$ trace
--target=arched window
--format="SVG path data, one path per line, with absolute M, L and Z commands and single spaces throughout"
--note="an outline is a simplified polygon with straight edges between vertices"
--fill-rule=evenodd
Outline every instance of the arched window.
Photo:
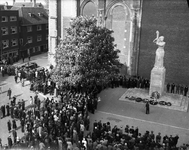
M 83 9 L 83 16 L 89 16 L 89 17 L 93 15 L 96 17 L 97 17 L 97 9 L 94 3 L 90 1 L 91 2 L 86 3 L 86 4 Z

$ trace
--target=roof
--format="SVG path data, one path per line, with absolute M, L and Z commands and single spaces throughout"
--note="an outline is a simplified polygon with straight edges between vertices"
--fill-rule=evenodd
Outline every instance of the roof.
M 12 6 L 8 5 L 0 5 L 0 10 L 8 10 L 12 8 Z
M 24 7 L 22 6 L 27 7 L 33 7 L 33 2 L 16 2 L 12 5 L 15 7 Z M 44 8 L 44 6 L 40 3 L 36 3 L 36 7 L 40 7 Z
M 19 16 L 21 25 L 27 25 L 42 24 L 47 24 L 48 22 L 48 16 L 45 9 L 44 8 L 36 7 L 16 7 L 14 6 L 10 9 L 13 10 L 18 10 L 19 12 Z M 30 15 L 31 13 L 31 17 Z

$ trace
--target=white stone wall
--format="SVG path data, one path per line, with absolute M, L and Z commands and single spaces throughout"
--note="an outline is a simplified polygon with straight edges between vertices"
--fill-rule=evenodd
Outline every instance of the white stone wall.
M 57 44 L 57 37 L 58 39 L 60 38 L 63 39 L 64 35 L 64 29 L 68 24 L 64 22 L 65 19 L 63 18 L 73 18 L 77 16 L 77 0 L 61 0 L 61 3 L 60 0 L 49 0 L 49 55 L 48 60 L 49 58 L 49 64 L 51 64 L 55 65 L 55 61 L 53 57 L 54 57 L 55 52 Z M 60 9 L 62 10 L 57 10 Z M 59 14 L 56 13 L 58 12 Z M 61 28 L 56 28 L 59 27 Z M 58 6 L 59 4 L 59 8 Z M 61 8 L 60 6 L 61 4 Z M 59 34 L 59 37 L 58 36 Z

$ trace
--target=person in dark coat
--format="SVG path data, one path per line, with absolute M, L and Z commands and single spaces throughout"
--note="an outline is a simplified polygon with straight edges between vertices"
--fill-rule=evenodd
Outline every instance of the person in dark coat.
M 10 109 L 9 102 L 6 106 L 7 114 L 8 117 L 10 114 Z
M 170 85 L 168 82 L 167 87 L 167 93 L 169 93 Z
M 8 143 L 8 148 L 10 149 L 12 147 L 13 143 L 11 136 L 9 135 L 8 139 L 7 137 Z
M 175 89 L 175 84 L 173 82 L 171 85 L 171 93 L 174 93 Z
M 149 114 L 150 109 L 149 102 L 147 102 L 145 106 L 146 106 L 146 114 Z
M 1 109 L 3 116 L 2 115 L 1 119 L 5 117 L 5 105 L 3 105 L 2 104 Z
M 13 137 L 14 141 L 14 143 L 16 143 L 17 133 L 15 129 L 13 129 L 12 132 Z
M 178 142 L 179 136 L 177 134 L 174 138 L 173 136 L 173 143 L 175 144 L 172 144 L 176 147 Z
M 178 85 L 180 84 L 176 85 L 176 94 L 179 94 L 180 89 L 180 85 Z
M 14 107 L 12 106 L 11 105 L 10 110 L 11 118 L 15 117 L 14 116 L 13 111 L 14 113 Z
M 158 133 L 158 135 L 156 135 L 156 143 L 161 143 L 161 133 Z
M 184 87 L 182 84 L 180 87 L 180 95 L 183 95 Z
M 10 87 L 7 92 L 7 96 L 8 96 L 10 100 L 11 98 L 12 91 Z
M 7 123 L 8 130 L 10 133 L 11 129 L 11 123 L 10 119 Z
M 24 130 L 25 121 L 23 117 L 20 122 L 21 126 L 21 130 L 23 134 Z
M 15 82 L 16 84 L 17 82 L 18 76 L 16 75 L 14 76 Z
M 22 98 L 21 107 L 22 105 L 22 110 L 25 110 L 25 102 Z
M 16 97 L 14 95 L 13 98 L 12 103 L 14 107 L 16 104 Z
M 12 121 L 13 129 L 17 130 L 15 129 L 17 129 L 16 120 L 14 118 Z
M 187 96 L 188 88 L 189 87 L 185 86 L 184 91 L 184 96 Z

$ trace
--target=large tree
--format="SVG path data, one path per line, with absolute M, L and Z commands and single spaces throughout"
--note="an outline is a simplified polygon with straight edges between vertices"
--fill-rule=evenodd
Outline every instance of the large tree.
M 70 27 L 66 29 L 66 34 L 65 38 L 61 41 L 56 50 L 55 57 L 56 65 L 53 71 L 52 77 L 53 81 L 61 85 L 65 85 L 65 83 L 70 85 L 75 86 L 79 84 L 91 86 L 95 84 L 104 84 L 108 82 L 109 78 L 118 74 L 119 72 L 119 66 L 120 64 L 118 60 L 118 55 L 119 51 L 114 43 L 114 39 L 112 36 L 112 31 L 104 27 L 97 26 L 97 19 L 94 17 L 89 18 L 81 16 L 71 20 Z

